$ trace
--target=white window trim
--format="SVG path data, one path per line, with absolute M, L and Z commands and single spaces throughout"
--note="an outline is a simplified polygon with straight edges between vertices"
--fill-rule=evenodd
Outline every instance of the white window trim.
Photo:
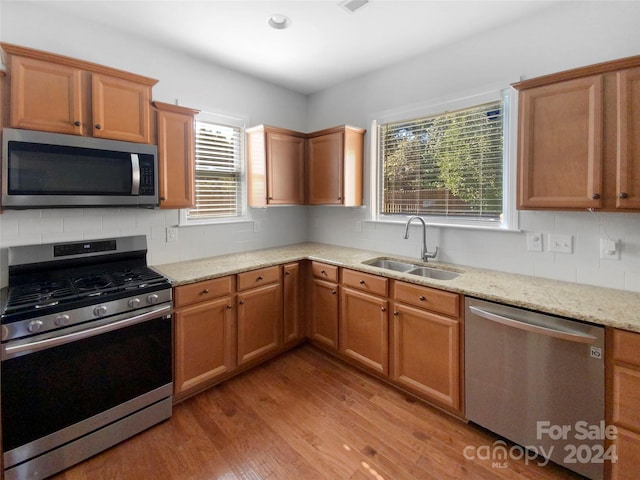
M 371 142 L 370 146 L 372 165 L 370 174 L 371 214 L 370 222 L 392 224 L 404 224 L 410 216 L 385 215 L 380 212 L 380 187 L 382 180 L 382 167 L 379 157 L 378 125 L 388 123 L 443 113 L 449 111 L 462 109 L 502 99 L 504 103 L 504 154 L 506 158 L 503 170 L 503 219 L 499 222 L 428 216 L 423 216 L 428 226 L 509 231 L 519 231 L 519 216 L 516 206 L 517 112 L 517 93 L 512 87 L 504 88 L 504 85 L 513 82 L 506 82 L 500 87 L 489 88 L 480 93 L 472 93 L 445 98 L 425 104 L 416 105 L 374 114 L 371 120 Z
M 253 221 L 248 208 L 247 198 L 246 147 L 244 138 L 242 144 L 241 159 L 243 166 L 243 173 L 241 179 L 243 184 L 242 199 L 241 198 L 243 215 L 228 217 L 223 217 L 191 219 L 187 216 L 189 209 L 180 209 L 179 220 L 178 226 L 193 226 L 223 224 L 248 223 Z M 201 111 L 198 115 L 198 119 L 208 122 L 240 128 L 244 131 L 249 123 L 249 116 L 231 115 Z

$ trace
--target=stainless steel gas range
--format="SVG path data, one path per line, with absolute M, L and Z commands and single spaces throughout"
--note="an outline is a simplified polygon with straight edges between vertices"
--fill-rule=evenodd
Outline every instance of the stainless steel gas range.
M 1 376 L 2 446 L 6 480 L 46 478 L 170 417 L 172 402 L 172 365 L 171 288 L 168 279 L 148 267 L 146 261 L 147 248 L 145 235 L 117 238 L 9 248 L 9 286 L 2 290 L 1 304 L 2 312 Z

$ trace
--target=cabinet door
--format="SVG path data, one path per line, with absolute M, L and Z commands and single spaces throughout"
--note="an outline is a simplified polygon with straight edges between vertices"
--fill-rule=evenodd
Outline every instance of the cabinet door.
M 284 343 L 293 342 L 302 338 L 303 334 L 301 326 L 301 307 L 300 268 L 298 263 L 285 264 L 283 268 L 284 274 L 283 286 L 284 288 L 284 313 L 283 317 L 284 325 Z
M 231 297 L 227 296 L 216 300 L 180 309 L 175 314 L 175 393 L 179 393 L 204 384 L 234 369 L 235 365 L 234 346 L 235 342 L 233 310 Z
M 304 204 L 305 198 L 305 185 L 304 164 L 305 138 L 266 131 L 267 153 L 266 157 L 267 165 L 267 203 L 272 205 L 285 204 Z
M 423 310 L 395 303 L 392 317 L 391 340 L 391 378 L 401 385 L 443 405 L 459 410 L 461 405 L 460 394 L 460 328 L 459 321 L 451 319 Z
M 602 181 L 603 157 L 602 153 L 603 131 L 603 77 L 597 75 L 524 90 L 519 94 L 518 173 L 518 208 L 597 208 L 602 206 Z
M 12 127 L 69 134 L 82 135 L 83 112 L 82 71 L 74 68 L 38 60 L 13 56 L 11 60 L 11 94 L 10 123 Z
M 244 291 L 238 295 L 238 310 L 237 314 L 238 332 L 238 364 L 242 365 L 258 357 L 266 355 L 275 351 L 282 345 L 283 328 L 282 315 L 282 292 L 280 283 L 276 283 L 257 288 Z
M 308 171 L 308 204 L 343 204 L 343 166 L 344 136 L 343 132 L 337 132 L 309 138 Z
M 153 103 L 158 109 L 157 116 L 159 187 L 160 208 L 187 208 L 195 206 L 194 184 L 195 180 L 194 111 L 184 108 L 185 112 L 169 110 L 170 105 L 166 107 L 158 102 Z
M 388 303 L 386 299 L 358 291 L 344 286 L 341 291 L 341 307 L 339 344 L 341 353 L 380 373 L 388 374 Z
M 339 313 L 338 288 L 337 284 L 313 278 L 312 288 L 312 299 L 310 325 L 310 338 L 334 349 L 338 350 L 338 317 Z
M 93 118 L 92 135 L 95 137 L 150 144 L 150 109 L 151 87 L 128 80 L 114 77 L 107 75 L 93 73 L 92 78 L 92 98 Z
M 640 435 L 622 428 L 618 428 L 616 439 L 612 441 L 617 455 L 617 461 L 611 463 L 611 480 L 636 480 L 640 471 Z
M 640 67 L 626 70 L 617 73 L 617 110 L 618 114 L 617 137 L 617 176 L 616 207 L 640 209 L 640 117 L 638 113 L 640 109 Z

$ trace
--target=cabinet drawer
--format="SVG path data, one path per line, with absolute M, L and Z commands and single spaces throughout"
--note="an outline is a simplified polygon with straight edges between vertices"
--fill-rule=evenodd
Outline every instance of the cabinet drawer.
M 321 279 L 336 282 L 338 282 L 338 267 L 333 265 L 325 264 L 320 262 L 312 261 L 312 270 L 313 276 Z
M 613 422 L 636 431 L 640 434 L 640 371 L 615 365 L 613 369 Z
M 237 276 L 238 282 L 238 291 L 240 291 L 268 284 L 278 282 L 280 279 L 280 266 L 272 266 L 238 274 Z
M 624 362 L 640 366 L 640 334 L 614 329 L 613 332 L 613 356 L 615 360 Z
M 395 282 L 394 293 L 394 300 L 426 309 L 455 317 L 459 317 L 460 313 L 460 298 L 459 294 L 439 290 L 435 289 L 402 282 Z
M 174 289 L 175 296 L 174 301 L 175 307 L 180 307 L 205 301 L 223 296 L 232 294 L 232 277 L 223 277 L 221 278 L 213 279 L 182 286 L 179 286 Z
M 343 269 L 342 281 L 344 285 L 381 296 L 387 296 L 387 287 L 388 281 L 386 278 L 378 276 L 347 269 Z

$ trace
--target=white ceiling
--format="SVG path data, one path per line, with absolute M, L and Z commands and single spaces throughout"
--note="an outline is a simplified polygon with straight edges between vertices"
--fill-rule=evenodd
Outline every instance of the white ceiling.
M 50 0 L 45 3 L 53 8 L 147 38 L 155 43 L 178 49 L 228 68 L 255 76 L 304 94 L 314 93 L 349 79 L 499 27 L 521 17 L 533 14 L 558 2 L 514 0 L 493 1 L 373 0 L 353 13 L 341 6 L 341 0 L 256 1 L 188 0 L 107 1 L 99 0 L 78 0 L 68 1 Z M 275 30 L 268 26 L 267 19 L 272 14 L 288 15 L 292 23 L 289 29 Z

